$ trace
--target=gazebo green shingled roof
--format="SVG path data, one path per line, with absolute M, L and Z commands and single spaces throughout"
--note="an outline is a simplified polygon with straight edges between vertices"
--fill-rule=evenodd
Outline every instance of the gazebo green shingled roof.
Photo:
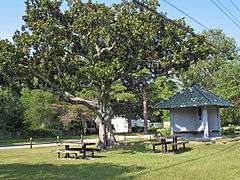
M 210 92 L 198 85 L 193 85 L 195 86 L 190 87 L 179 92 L 172 96 L 168 99 L 163 101 L 156 105 L 156 108 L 165 109 L 179 108 L 188 107 L 193 107 L 210 106 L 229 107 L 233 106 L 232 104 L 227 101 L 224 100 Z

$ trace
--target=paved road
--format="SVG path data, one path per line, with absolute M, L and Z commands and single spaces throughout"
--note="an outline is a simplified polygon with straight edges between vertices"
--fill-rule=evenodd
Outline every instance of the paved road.
M 14 149 L 23 148 L 30 148 L 30 144 L 28 143 L 25 143 L 21 144 L 14 144 L 4 145 L 0 145 L 0 150 Z M 55 142 L 43 142 L 41 143 L 35 143 L 33 144 L 33 148 L 40 147 L 46 147 L 55 146 L 59 145 Z M 84 142 L 97 142 L 97 139 L 84 139 Z M 76 142 L 80 140 L 78 140 L 64 140 L 64 142 Z
M 115 136 L 118 142 L 119 141 L 126 141 L 130 139 L 148 139 L 152 138 L 152 135 L 148 135 L 134 136 L 129 136 L 117 135 Z M 30 148 L 30 144 L 28 143 L 23 143 L 19 144 L 12 144 L 6 145 L 8 144 L 2 145 L 0 145 L 0 150 L 9 149 L 26 148 Z M 59 145 L 55 142 L 42 142 L 40 143 L 35 143 L 33 144 L 33 148 L 40 147 L 46 147 L 55 146 Z M 98 142 L 98 139 L 84 139 L 84 142 Z M 64 140 L 64 142 L 75 142 L 80 140 Z

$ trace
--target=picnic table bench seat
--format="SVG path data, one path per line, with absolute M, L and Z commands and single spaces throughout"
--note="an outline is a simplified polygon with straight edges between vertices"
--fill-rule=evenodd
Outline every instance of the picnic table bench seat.
M 65 154 L 65 157 L 69 157 L 69 154 L 74 154 L 76 159 L 77 159 L 78 155 L 77 157 L 78 153 L 80 153 L 80 151 L 71 150 L 67 150 L 63 149 L 64 150 L 57 150 L 56 153 L 58 154 L 58 158 L 62 157 L 61 156 L 61 154 Z
M 92 153 L 92 157 L 94 157 L 94 151 L 101 151 L 101 149 L 97 148 L 85 148 L 86 153 L 87 152 L 91 152 Z M 82 152 L 85 150 L 82 148 L 69 148 L 69 150 L 74 150 Z
M 65 154 L 66 156 L 64 157 L 69 157 L 69 154 L 74 154 L 76 159 L 77 159 L 77 155 L 81 153 L 84 153 L 84 149 L 82 148 L 68 148 L 70 149 L 65 149 L 56 151 L 57 155 L 58 153 L 58 158 L 60 158 L 61 154 Z M 91 152 L 92 157 L 94 157 L 94 151 L 100 151 L 100 149 L 96 148 L 85 148 L 86 153 L 87 152 Z
M 156 152 L 156 146 L 157 146 L 161 145 L 162 147 L 162 153 L 166 153 L 168 152 L 167 150 L 167 146 L 170 145 L 172 146 L 172 151 L 175 153 L 177 150 L 177 146 L 179 145 L 183 145 L 183 148 L 185 148 L 185 145 L 190 142 L 186 141 L 182 141 L 178 142 L 177 140 L 177 136 L 173 136 L 171 137 L 161 137 L 159 140 L 161 141 L 152 143 L 153 148 L 153 152 Z M 172 141 L 167 140 L 170 138 L 172 138 Z
M 183 145 L 183 148 L 185 148 L 185 145 L 190 142 L 186 141 L 182 141 L 180 142 L 172 143 L 173 146 L 179 145 Z
M 172 143 L 172 149 L 173 153 L 176 153 L 177 149 L 178 144 L 179 145 L 183 145 L 184 150 L 186 148 L 185 145 L 190 142 L 186 141 L 182 141 L 180 142 L 176 142 Z

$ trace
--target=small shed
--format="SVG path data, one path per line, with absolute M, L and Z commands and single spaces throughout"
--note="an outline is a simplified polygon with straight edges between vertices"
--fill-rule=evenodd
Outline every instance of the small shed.
M 171 131 L 172 135 L 176 135 L 180 137 L 189 138 L 202 138 L 217 137 L 221 135 L 220 114 L 218 109 L 223 108 L 234 106 L 232 104 L 224 100 L 210 92 L 198 85 L 193 86 L 185 89 L 179 92 L 172 96 L 168 99 L 161 102 L 157 104 L 156 108 L 170 110 L 170 123 Z

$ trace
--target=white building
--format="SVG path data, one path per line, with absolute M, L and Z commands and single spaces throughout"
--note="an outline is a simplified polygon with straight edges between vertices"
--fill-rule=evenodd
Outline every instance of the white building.
M 111 122 L 112 122 L 112 124 L 114 127 L 116 133 L 127 133 L 128 131 L 128 122 L 126 118 L 120 117 L 114 117 Z
M 127 133 L 128 131 L 128 120 L 126 118 L 120 117 L 114 117 L 112 120 L 112 124 L 114 127 L 116 133 Z M 132 127 L 136 126 L 140 127 L 144 127 L 144 120 L 142 119 L 134 119 L 132 120 L 131 121 L 131 125 Z M 149 119 L 148 121 L 148 127 L 157 127 L 157 128 L 161 126 L 161 123 L 151 123 Z
M 194 86 L 186 89 L 178 93 L 171 97 L 167 100 L 160 102 L 157 106 L 157 108 L 170 110 L 170 123 L 172 135 L 176 135 L 182 137 L 188 138 L 195 137 L 203 138 L 216 137 L 222 135 L 220 134 L 221 128 L 220 121 L 219 108 L 232 107 L 232 104 L 222 99 L 208 91 L 199 86 Z

